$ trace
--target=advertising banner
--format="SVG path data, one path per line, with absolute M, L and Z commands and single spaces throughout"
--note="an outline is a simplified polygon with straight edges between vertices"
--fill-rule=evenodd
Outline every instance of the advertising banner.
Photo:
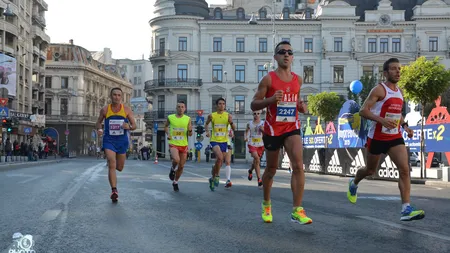
M 12 96 L 16 96 L 16 69 L 17 63 L 15 58 L 9 56 L 4 54 L 0 54 L 0 88 L 6 88 L 8 91 L 8 95 Z

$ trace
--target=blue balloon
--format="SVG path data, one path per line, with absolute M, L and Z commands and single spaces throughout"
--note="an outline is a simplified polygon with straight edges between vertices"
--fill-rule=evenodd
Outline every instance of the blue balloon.
M 356 81 L 351 82 L 350 87 L 349 87 L 352 93 L 357 94 L 361 92 L 363 88 L 363 84 L 358 80 L 354 80 Z

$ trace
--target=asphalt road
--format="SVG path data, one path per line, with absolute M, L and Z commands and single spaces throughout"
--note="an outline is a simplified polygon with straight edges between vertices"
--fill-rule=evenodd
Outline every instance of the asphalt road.
M 276 176 L 272 195 L 273 223 L 265 225 L 260 218 L 262 191 L 256 187 L 256 180 L 249 182 L 246 178 L 246 164 L 235 164 L 232 174 L 234 186 L 230 189 L 224 189 L 224 181 L 214 193 L 209 190 L 207 181 L 210 171 L 210 164 L 189 162 L 179 184 L 180 192 L 173 192 L 171 183 L 168 179 L 169 163 L 164 161 L 155 166 L 152 161 L 127 160 L 125 169 L 118 177 L 119 203 L 113 204 L 109 198 L 110 192 L 104 160 L 78 158 L 59 163 L 12 170 L 0 171 L 0 184 L 2 203 L 0 210 L 0 252 L 7 252 L 12 246 L 12 235 L 16 232 L 33 235 L 35 252 L 191 252 L 306 252 L 310 253 L 385 252 L 428 252 L 450 252 L 450 222 L 448 218 L 450 207 L 450 188 L 431 187 L 426 185 L 413 185 L 412 198 L 413 205 L 425 209 L 426 217 L 422 221 L 400 222 L 400 203 L 396 182 L 365 181 L 360 184 L 358 201 L 356 205 L 349 204 L 346 197 L 347 178 L 308 174 L 304 203 L 307 213 L 313 220 L 312 225 L 300 225 L 291 223 L 292 195 L 290 189 L 290 174 L 285 171 L 279 171 Z M 223 169 L 221 182 L 226 175 Z

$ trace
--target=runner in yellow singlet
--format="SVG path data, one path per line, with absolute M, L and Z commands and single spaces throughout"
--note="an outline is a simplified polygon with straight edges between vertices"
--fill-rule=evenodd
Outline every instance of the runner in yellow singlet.
M 212 172 L 212 176 L 209 180 L 209 186 L 211 191 L 214 191 L 219 184 L 220 174 L 220 169 L 227 154 L 228 150 L 228 126 L 230 125 L 234 132 L 236 128 L 233 122 L 232 117 L 228 112 L 225 112 L 225 108 L 226 102 L 224 98 L 220 98 L 216 100 L 217 111 L 209 115 L 205 124 L 205 128 L 206 136 L 210 138 L 210 142 L 213 151 L 216 157 L 216 161 L 213 167 Z M 208 128 L 210 123 L 212 123 L 212 134 L 210 133 Z

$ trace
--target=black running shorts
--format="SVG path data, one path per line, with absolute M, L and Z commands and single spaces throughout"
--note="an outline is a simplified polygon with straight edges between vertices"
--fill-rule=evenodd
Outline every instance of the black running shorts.
M 279 136 L 275 136 L 263 135 L 263 140 L 265 149 L 269 151 L 274 151 L 278 150 L 283 146 L 284 146 L 285 139 L 290 136 L 296 135 L 300 135 L 300 131 L 297 129 L 290 132 L 285 133 Z
M 390 148 L 399 145 L 405 145 L 404 139 L 402 138 L 386 141 L 377 140 L 369 138 L 367 140 L 366 147 L 370 154 L 377 155 L 383 154 L 387 154 Z

